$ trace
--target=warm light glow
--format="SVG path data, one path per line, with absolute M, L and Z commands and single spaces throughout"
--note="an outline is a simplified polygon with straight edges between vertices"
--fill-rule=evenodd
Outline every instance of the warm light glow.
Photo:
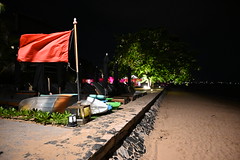
M 142 87 L 145 89 L 150 89 L 150 87 L 146 85 Z

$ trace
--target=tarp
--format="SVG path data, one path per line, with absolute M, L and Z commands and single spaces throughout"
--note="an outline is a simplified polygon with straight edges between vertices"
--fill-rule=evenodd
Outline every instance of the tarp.
M 69 40 L 71 33 L 71 31 L 65 31 L 63 32 L 59 32 L 48 34 L 25 34 L 20 37 L 20 48 L 18 52 L 18 55 L 17 60 L 21 62 L 68 62 L 68 52 Z

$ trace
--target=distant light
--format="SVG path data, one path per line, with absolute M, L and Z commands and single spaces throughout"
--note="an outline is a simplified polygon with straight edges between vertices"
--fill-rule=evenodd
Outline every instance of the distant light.
M 11 49 L 14 49 L 16 47 L 12 46 L 11 45 Z

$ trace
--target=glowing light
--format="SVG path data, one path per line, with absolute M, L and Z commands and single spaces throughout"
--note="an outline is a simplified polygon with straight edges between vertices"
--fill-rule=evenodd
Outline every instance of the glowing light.
M 142 87 L 145 89 L 150 89 L 150 87 L 146 85 Z

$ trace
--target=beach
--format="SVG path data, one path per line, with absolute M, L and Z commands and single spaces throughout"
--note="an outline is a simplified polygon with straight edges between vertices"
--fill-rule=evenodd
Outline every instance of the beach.
M 208 94 L 200 92 L 191 91 L 183 89 L 172 89 L 174 90 L 169 90 L 166 96 L 160 105 L 160 107 L 155 121 L 154 128 L 151 133 L 147 136 L 145 138 L 146 153 L 139 160 L 215 160 L 236 160 L 240 159 L 240 105 L 239 101 L 234 101 L 237 99 L 225 98 L 223 96 Z

